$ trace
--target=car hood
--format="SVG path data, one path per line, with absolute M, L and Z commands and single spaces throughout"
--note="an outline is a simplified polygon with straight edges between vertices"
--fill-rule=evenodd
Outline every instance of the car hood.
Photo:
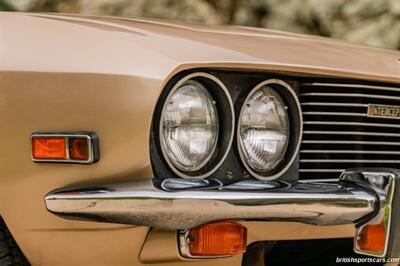
M 10 43 L 5 45 L 12 53 L 3 53 L 4 68 L 20 69 L 27 60 L 17 63 L 7 56 L 17 52 L 23 56 L 25 52 L 37 51 L 35 55 L 30 57 L 42 57 L 59 58 L 41 66 L 55 71 L 88 72 L 116 72 L 113 74 L 141 75 L 155 77 L 163 79 L 177 71 L 188 68 L 207 67 L 218 67 L 263 70 L 339 77 L 358 78 L 381 81 L 400 82 L 400 53 L 396 51 L 358 45 L 326 38 L 287 33 L 257 28 L 230 26 L 208 26 L 142 19 L 130 19 L 107 17 L 97 17 L 57 14 L 23 13 L 0 13 L 1 20 L 5 21 L 1 36 Z M 26 40 L 19 36 L 19 43 L 30 43 L 29 49 L 11 43 L 17 37 L 6 29 L 20 30 Z

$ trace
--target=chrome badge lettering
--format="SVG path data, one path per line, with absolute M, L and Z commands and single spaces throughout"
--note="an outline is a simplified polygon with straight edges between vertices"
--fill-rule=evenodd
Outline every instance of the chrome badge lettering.
M 370 117 L 383 118 L 396 119 L 400 119 L 400 106 L 386 105 L 385 105 L 368 104 L 368 109 L 367 116 Z

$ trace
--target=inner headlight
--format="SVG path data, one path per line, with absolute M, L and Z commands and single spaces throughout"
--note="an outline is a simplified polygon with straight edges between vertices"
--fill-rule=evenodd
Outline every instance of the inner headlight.
M 219 126 L 217 109 L 213 98 L 207 89 L 199 82 L 192 80 L 187 80 L 182 85 L 171 91 L 166 100 L 162 111 L 160 125 L 160 141 L 163 154 L 169 164 L 183 172 L 194 172 L 199 170 L 207 164 L 211 159 L 217 145 L 219 132 Z
M 276 168 L 283 159 L 289 143 L 289 117 L 286 105 L 279 93 L 269 84 L 258 86 L 250 92 L 244 103 L 240 114 L 238 126 L 238 141 L 241 156 L 247 168 L 251 168 L 251 170 L 261 174 L 266 173 Z

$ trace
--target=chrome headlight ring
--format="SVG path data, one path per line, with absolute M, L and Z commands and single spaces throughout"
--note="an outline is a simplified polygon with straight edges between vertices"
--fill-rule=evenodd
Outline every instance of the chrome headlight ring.
M 260 83 L 252 89 L 246 98 L 241 108 L 237 130 L 237 143 L 240 157 L 246 169 L 253 177 L 263 180 L 271 180 L 276 179 L 283 175 L 291 166 L 295 160 L 299 150 L 301 142 L 302 130 L 302 122 L 301 107 L 296 94 L 289 84 L 283 81 L 276 79 L 270 79 Z M 257 124 L 253 128 L 252 136 L 255 140 L 254 143 L 243 142 L 243 126 L 244 116 L 250 117 Z M 248 110 L 250 102 L 255 105 L 255 108 L 263 109 L 253 113 Z M 253 163 L 249 157 L 249 150 L 256 150 L 259 154 L 253 154 Z M 260 125 L 264 125 L 265 131 L 269 131 L 269 133 L 260 134 Z M 256 103 L 254 97 L 261 97 Z M 273 148 L 278 154 L 271 154 Z M 268 139 L 267 134 L 271 134 Z M 271 164 L 268 168 L 269 162 Z M 274 161 L 272 161 L 275 155 Z
M 228 91 L 222 82 L 214 76 L 207 73 L 197 72 L 188 75 L 179 80 L 172 88 L 164 101 L 159 122 L 159 140 L 161 151 L 166 162 L 171 170 L 180 177 L 190 179 L 201 179 L 207 177 L 217 170 L 219 166 L 223 163 L 229 151 L 233 141 L 234 131 L 234 115 L 233 104 Z M 189 104 L 201 108 L 193 112 L 194 116 L 190 118 L 191 112 L 186 110 L 185 117 L 178 115 L 180 106 L 175 106 L 172 111 L 167 109 L 166 105 L 171 104 L 171 100 L 181 89 L 186 93 L 196 93 L 200 98 L 179 96 L 174 99 L 180 98 L 182 108 L 186 108 Z M 186 159 L 186 165 L 180 165 L 176 160 L 177 155 L 188 158 L 188 154 L 182 154 L 183 150 L 188 151 L 190 146 L 193 150 L 203 150 L 207 143 L 212 146 L 204 156 L 200 156 L 200 162 L 194 162 L 191 166 Z M 174 136 L 178 139 L 178 134 L 186 134 L 185 145 L 185 149 L 181 149 L 179 145 L 175 145 L 171 148 L 168 137 Z M 176 113 L 178 121 L 168 126 L 175 127 L 179 127 L 181 122 L 186 124 L 186 131 L 171 129 L 166 139 L 165 131 L 166 123 L 171 124 L 171 115 L 175 116 Z M 208 129 L 203 132 L 204 137 L 200 138 L 201 132 L 199 124 Z M 194 129 L 190 129 L 188 123 L 194 122 L 198 128 Z M 211 117 L 215 115 L 215 120 Z M 213 121 L 218 124 L 213 125 Z M 217 136 L 212 135 L 216 132 Z M 165 120 L 166 116 L 170 118 Z M 186 118 L 186 122 L 182 120 Z

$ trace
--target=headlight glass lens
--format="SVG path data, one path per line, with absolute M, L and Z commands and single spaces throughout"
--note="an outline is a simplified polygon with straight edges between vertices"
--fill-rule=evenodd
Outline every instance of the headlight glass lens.
M 245 161 L 252 170 L 259 172 L 267 172 L 273 170 L 283 158 L 288 145 L 289 135 L 289 119 L 285 104 L 280 95 L 274 89 L 266 85 L 251 93 L 244 104 L 241 111 L 238 128 L 239 146 Z
M 198 82 L 192 80 L 188 80 L 175 90 L 167 99 L 162 111 L 160 127 L 160 137 L 162 148 L 164 155 L 177 169 L 187 172 L 192 172 L 201 169 L 211 158 L 217 145 L 219 125 L 218 120 L 218 115 L 214 100 L 206 88 Z

